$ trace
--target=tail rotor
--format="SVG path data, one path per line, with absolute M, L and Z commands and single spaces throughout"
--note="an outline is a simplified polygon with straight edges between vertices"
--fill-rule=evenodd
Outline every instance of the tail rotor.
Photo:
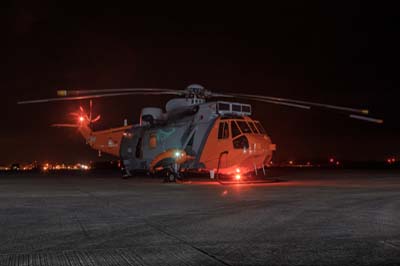
M 92 113 L 93 105 L 92 100 L 90 100 L 89 105 L 89 114 L 86 113 L 85 109 L 81 106 L 79 106 L 79 111 L 75 112 L 71 112 L 70 115 L 77 121 L 76 124 L 54 124 L 53 126 L 63 127 L 67 125 L 69 126 L 67 127 L 81 127 L 85 125 L 91 127 L 92 124 L 100 120 L 102 115 L 98 115 L 94 118 L 92 118 Z

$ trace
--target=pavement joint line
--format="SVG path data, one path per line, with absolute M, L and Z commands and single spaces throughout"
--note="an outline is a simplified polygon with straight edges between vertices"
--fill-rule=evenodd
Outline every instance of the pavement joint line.
M 145 223 L 149 226 L 157 230 L 158 231 L 163 233 L 179 241 L 180 242 L 185 244 L 207 256 L 224 265 L 230 266 L 232 265 L 220 259 L 204 250 L 200 248 L 193 245 L 187 241 L 172 234 L 165 230 L 161 229 L 158 225 L 153 225 L 155 224 L 151 223 L 144 219 Z
M 129 264 L 129 265 L 133 266 L 135 265 L 131 263 L 123 252 L 120 252 L 124 250 L 120 249 L 116 249 L 117 252 L 120 257 L 124 259 L 123 260 Z M 135 258 L 135 262 L 140 265 L 144 266 L 146 264 L 143 264 L 141 260 L 143 259 L 137 254 L 134 254 L 141 259 Z
M 390 241 L 391 240 L 387 241 L 382 241 L 380 242 L 384 245 L 386 245 L 390 247 L 395 249 L 400 250 L 400 246 L 392 243 L 394 241 Z
M 80 220 L 77 215 L 74 215 L 75 219 L 79 225 L 81 229 L 81 230 L 86 237 L 90 239 L 91 239 L 91 237 L 89 233 L 85 228 Z

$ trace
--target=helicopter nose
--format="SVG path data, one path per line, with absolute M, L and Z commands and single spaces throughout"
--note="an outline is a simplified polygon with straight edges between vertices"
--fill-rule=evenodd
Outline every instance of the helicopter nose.
M 266 152 L 264 151 L 270 149 L 271 140 L 270 142 L 269 138 L 265 138 L 262 136 L 257 136 L 255 135 L 251 136 L 252 135 L 248 136 L 249 144 L 249 150 L 250 150 L 257 153 L 258 152 Z

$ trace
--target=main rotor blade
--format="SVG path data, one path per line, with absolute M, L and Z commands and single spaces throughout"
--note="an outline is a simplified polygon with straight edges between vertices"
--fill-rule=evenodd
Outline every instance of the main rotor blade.
M 268 96 L 258 95 L 248 94 L 234 93 L 230 93 L 227 95 L 230 95 L 234 96 L 238 98 L 247 97 L 264 99 L 271 100 L 279 102 L 287 102 L 291 103 L 302 104 L 317 107 L 330 109 L 357 113 L 364 114 L 368 114 L 369 112 L 368 110 L 364 109 L 360 109 L 341 106 L 312 102 L 282 98 Z
M 311 109 L 311 107 L 309 106 L 297 104 L 284 102 L 275 101 L 271 100 L 264 99 L 260 99 L 248 97 L 246 99 L 262 102 L 264 102 L 274 104 L 287 106 L 292 107 L 304 109 Z
M 260 98 L 243 96 L 239 97 L 233 95 L 221 94 L 217 93 L 213 93 L 212 92 L 211 97 L 216 97 L 235 98 L 239 98 L 256 101 L 269 103 L 273 104 L 282 105 L 286 106 L 299 108 L 304 109 L 311 109 L 311 107 L 306 105 L 292 103 L 276 101 L 274 100 L 262 99 Z
M 18 104 L 25 104 L 42 103 L 49 102 L 64 101 L 81 100 L 98 98 L 113 97 L 117 96 L 134 95 L 180 95 L 175 92 L 172 92 L 166 91 L 164 92 L 133 92 L 113 93 L 99 94 L 80 96 L 62 97 L 56 98 L 52 98 L 33 100 L 19 101 Z
M 360 113 L 364 114 L 368 113 L 368 110 L 360 109 L 331 105 L 322 104 L 318 103 L 302 101 L 280 98 L 266 96 L 246 94 L 226 94 L 212 93 L 211 96 L 212 97 L 240 98 L 250 100 L 265 102 L 275 104 L 283 105 L 305 109 L 311 109 L 311 106 L 321 107 L 331 109 L 339 110 L 343 111 Z M 381 124 L 384 122 L 382 119 L 380 119 L 352 114 L 350 114 L 349 117 L 355 119 Z M 275 98 L 277 100 L 271 100 Z
M 382 119 L 373 118 L 369 117 L 361 116 L 352 114 L 348 116 L 351 118 L 365 121 L 370 122 L 381 124 L 384 122 Z
M 50 126 L 55 127 L 63 127 L 74 128 L 78 128 L 79 126 L 75 124 L 53 124 Z
M 183 93 L 183 91 L 181 90 L 177 90 L 158 88 L 117 88 L 115 89 L 107 89 L 85 90 L 57 90 L 57 95 L 61 97 L 70 96 L 82 96 L 92 94 L 116 93 L 125 92 L 170 92 Z M 181 94 L 176 94 L 179 95 Z

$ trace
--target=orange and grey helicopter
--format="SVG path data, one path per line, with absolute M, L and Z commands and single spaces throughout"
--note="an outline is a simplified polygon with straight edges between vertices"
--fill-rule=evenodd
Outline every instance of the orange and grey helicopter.
M 228 101 L 207 101 L 212 98 L 243 99 L 304 109 L 319 108 L 334 110 L 346 113 L 352 118 L 377 123 L 384 123 L 381 119 L 372 118 L 367 116 L 368 110 L 282 98 L 259 95 L 236 93 L 214 93 L 197 84 L 193 84 L 182 90 L 147 88 L 136 88 L 93 90 L 57 90 L 58 97 L 46 99 L 22 101 L 18 104 L 38 103 L 73 100 L 90 100 L 90 111 L 88 116 L 81 106 L 78 112 L 72 114 L 78 122 L 71 124 L 54 124 L 59 127 L 76 127 L 87 142 L 93 149 L 119 157 L 122 163 L 125 175 L 130 176 L 139 170 L 151 173 L 162 173 L 168 180 L 173 181 L 180 177 L 181 172 L 192 171 L 209 172 L 212 179 L 219 173 L 239 179 L 247 173 L 259 170 L 265 172 L 265 168 L 269 163 L 276 148 L 260 122 L 251 118 L 252 108 L 250 104 Z M 157 107 L 146 107 L 142 109 L 139 124 L 129 125 L 125 122 L 123 126 L 94 132 L 91 128 L 91 124 L 99 120 L 100 116 L 92 119 L 92 99 L 128 95 L 174 95 L 182 97 L 170 99 L 166 104 L 165 111 Z

